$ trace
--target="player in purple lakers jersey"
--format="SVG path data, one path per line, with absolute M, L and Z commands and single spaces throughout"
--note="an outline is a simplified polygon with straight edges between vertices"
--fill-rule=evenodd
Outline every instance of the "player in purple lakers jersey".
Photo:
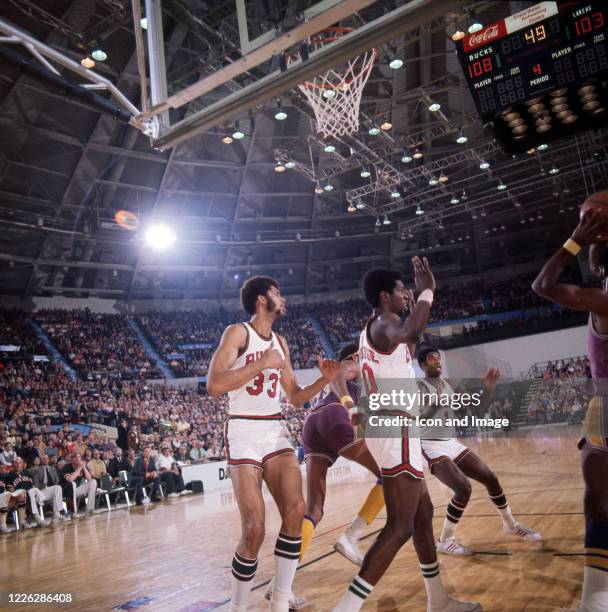
M 585 517 L 585 561 L 582 599 L 578 612 L 598 612 L 608 610 L 608 486 L 606 477 L 608 473 L 608 244 L 608 192 L 598 192 L 589 197 L 582 205 L 580 222 L 562 248 L 550 258 L 535 280 L 532 286 L 536 293 L 564 307 L 589 312 L 587 344 L 595 395 L 590 402 L 587 412 L 579 445 L 581 451 L 582 469 L 585 485 L 584 509 Z M 581 287 L 559 282 L 560 275 L 582 248 L 590 244 L 590 262 L 593 272 L 602 279 L 603 289 Z
M 357 437 L 348 413 L 348 406 L 356 406 L 359 396 L 359 386 L 360 370 L 357 360 L 358 345 L 353 343 L 343 348 L 339 354 L 340 374 L 325 390 L 305 420 L 303 431 L 303 438 L 307 475 L 307 509 L 303 524 L 301 558 L 310 544 L 316 527 L 322 518 L 326 491 L 326 478 L 328 470 L 340 456 L 359 463 L 371 471 L 378 478 L 381 472 L 362 439 Z M 335 549 L 353 562 L 360 565 L 363 557 L 358 547 L 357 542 L 365 526 L 373 521 L 385 504 L 381 484 L 377 483 L 372 489 L 352 525 L 338 540 Z

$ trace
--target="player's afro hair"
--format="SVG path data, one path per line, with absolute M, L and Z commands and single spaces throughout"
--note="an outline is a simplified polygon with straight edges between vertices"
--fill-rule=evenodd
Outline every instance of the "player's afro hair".
M 366 300 L 372 307 L 376 308 L 380 306 L 380 292 L 385 291 L 391 293 L 394 289 L 398 280 L 403 280 L 400 271 L 386 269 L 372 269 L 365 276 L 363 286 Z
M 242 286 L 240 291 L 241 303 L 243 308 L 248 315 L 255 315 L 255 306 L 259 295 L 266 297 L 267 292 L 273 287 L 279 288 L 278 282 L 269 277 L 263 276 L 255 276 L 246 280 Z
M 427 358 L 429 354 L 434 353 L 440 354 L 440 350 L 435 347 L 431 346 L 427 346 L 422 348 L 419 352 L 417 359 L 420 366 L 426 363 Z

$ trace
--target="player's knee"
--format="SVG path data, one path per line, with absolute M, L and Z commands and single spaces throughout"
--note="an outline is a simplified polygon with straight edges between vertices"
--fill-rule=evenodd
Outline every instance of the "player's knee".
M 400 522 L 396 524 L 387 525 L 386 528 L 388 532 L 388 536 L 395 546 L 400 547 L 405 544 L 412 534 L 414 530 L 414 521 L 413 520 Z
M 243 539 L 247 549 L 257 551 L 263 542 L 265 535 L 265 527 L 264 522 L 261 517 L 251 515 L 244 517 L 243 526 Z
M 464 502 L 468 502 L 472 493 L 472 487 L 470 482 L 468 478 L 463 478 L 458 481 L 455 491 L 456 497 L 460 500 Z

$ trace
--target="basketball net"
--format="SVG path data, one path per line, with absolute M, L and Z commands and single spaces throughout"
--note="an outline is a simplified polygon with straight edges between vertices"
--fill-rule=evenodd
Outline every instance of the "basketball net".
M 370 75 L 377 54 L 376 49 L 371 49 L 347 62 L 343 67 L 331 69 L 298 86 L 307 99 L 315 114 L 317 125 L 317 132 L 326 138 L 349 135 L 359 130 L 359 116 L 360 104 L 364 87 Z M 313 52 L 335 41 L 344 35 L 352 31 L 352 28 L 333 28 L 322 31 L 310 39 L 310 48 Z

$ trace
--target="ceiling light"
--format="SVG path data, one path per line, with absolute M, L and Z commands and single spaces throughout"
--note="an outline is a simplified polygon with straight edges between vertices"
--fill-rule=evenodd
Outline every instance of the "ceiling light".
M 393 125 L 392 124 L 390 121 L 384 121 L 380 126 L 382 130 L 386 131 L 391 129 Z
M 327 183 L 324 187 L 324 191 L 329 192 L 333 190 L 334 188 L 332 184 L 331 183 Z
M 333 89 L 327 89 L 322 93 L 323 97 L 328 98 L 332 98 L 336 96 L 336 91 Z
M 485 209 L 481 209 L 480 214 L 481 217 L 485 217 L 486 216 L 486 212 Z
M 370 177 L 371 173 L 368 168 L 365 168 L 365 167 L 361 169 L 360 174 L 360 175 L 362 178 L 366 178 Z
M 554 165 L 553 164 L 549 171 L 549 174 L 554 175 L 559 173 L 559 168 L 558 168 Z
M 365 209 L 366 205 L 365 204 L 362 200 L 358 200 L 356 204 L 356 208 L 359 210 L 361 210 Z
M 428 107 L 428 110 L 432 112 L 436 112 L 440 110 L 441 106 L 438 102 L 431 101 L 431 102 Z
M 469 27 L 468 28 L 468 32 L 469 34 L 473 34 L 478 32 L 483 29 L 483 26 L 472 13 Z
M 416 149 L 412 157 L 417 160 L 417 159 L 421 159 L 423 157 L 423 153 L 418 149 Z
M 289 159 L 285 164 L 285 168 L 287 169 L 291 169 L 295 168 L 296 164 L 292 159 Z
M 226 144 L 230 144 L 233 142 L 233 138 L 229 135 L 226 135 L 222 140 L 223 143 Z
M 319 185 L 321 184 L 317 183 L 314 190 L 316 194 L 322 194 L 323 192 L 323 188 Z
M 368 131 L 368 134 L 372 136 L 375 136 L 379 134 L 380 133 L 380 129 L 376 126 L 372 126 Z
M 431 186 L 435 186 L 437 185 L 439 181 L 433 176 L 432 175 L 428 182 L 429 185 Z
M 468 139 L 461 130 L 458 137 L 457 136 L 456 142 L 459 144 L 465 144 L 468 140 Z
M 473 212 L 472 215 L 472 219 L 474 220 L 478 219 L 478 216 L 476 212 Z
M 502 191 L 508 188 L 507 187 L 501 180 L 497 186 L 497 190 Z
M 538 151 L 543 151 L 547 149 L 548 149 L 549 145 L 544 143 L 540 144 L 539 144 L 537 148 Z
M 277 109 L 275 113 L 274 118 L 279 121 L 283 121 L 288 117 L 287 113 L 283 110 L 281 100 L 277 100 Z
M 350 202 L 348 206 L 347 211 L 350 213 L 356 212 L 357 209 L 353 202 Z
M 403 60 L 400 58 L 396 56 L 392 56 L 392 57 L 389 63 L 389 67 L 394 70 L 397 70 L 401 68 L 404 64 Z
M 161 250 L 169 247 L 176 241 L 176 236 L 172 229 L 165 225 L 161 224 L 156 224 L 149 227 L 146 232 L 145 239 L 149 246 Z
M 486 160 L 481 160 L 479 166 L 480 169 L 484 170 L 489 168 L 490 166 L 489 162 L 485 161 Z
M 241 131 L 240 130 L 239 122 L 237 121 L 235 124 L 235 130 L 232 135 L 232 138 L 236 140 L 240 140 L 244 138 L 245 134 Z
M 386 225 L 390 225 L 392 223 L 389 217 L 385 214 L 383 221 L 383 224 Z
M 415 214 L 419 216 L 424 214 L 424 211 L 420 205 L 419 203 L 417 206 L 416 212 Z
M 382 223 L 379 217 L 377 217 L 375 224 L 376 227 L 381 227 Z
M 460 30 L 456 30 L 452 35 L 451 37 L 454 42 L 456 42 L 464 38 L 465 34 L 464 31 Z
M 461 201 L 455 196 L 452 196 L 451 200 L 450 201 L 451 204 L 457 204 Z
M 280 173 L 284 172 L 286 168 L 285 167 L 282 162 L 278 161 L 274 169 L 275 172 Z
M 393 190 L 391 193 L 391 198 L 396 199 L 401 197 L 401 195 L 399 191 L 397 190 Z
M 147 19 L 145 16 L 140 19 L 140 25 L 142 29 L 147 30 L 148 24 Z
M 108 57 L 106 52 L 101 48 L 99 43 L 97 43 L 91 54 L 92 58 L 96 61 L 104 62 Z
M 448 182 L 449 178 L 448 180 L 447 174 L 446 176 L 443 171 L 442 171 L 439 177 L 439 182 L 444 183 Z
M 463 190 L 460 199 L 464 201 L 468 200 L 468 197 L 465 190 Z
M 83 67 L 87 69 L 92 69 L 95 65 L 95 61 L 89 56 L 87 56 L 82 59 L 81 59 L 80 63 Z
M 324 152 L 329 153 L 333 153 L 336 149 L 336 147 L 335 146 L 331 144 L 328 144 L 324 146 Z
M 409 163 L 411 162 L 413 158 L 408 153 L 404 153 L 401 159 L 402 162 L 405 163 Z

